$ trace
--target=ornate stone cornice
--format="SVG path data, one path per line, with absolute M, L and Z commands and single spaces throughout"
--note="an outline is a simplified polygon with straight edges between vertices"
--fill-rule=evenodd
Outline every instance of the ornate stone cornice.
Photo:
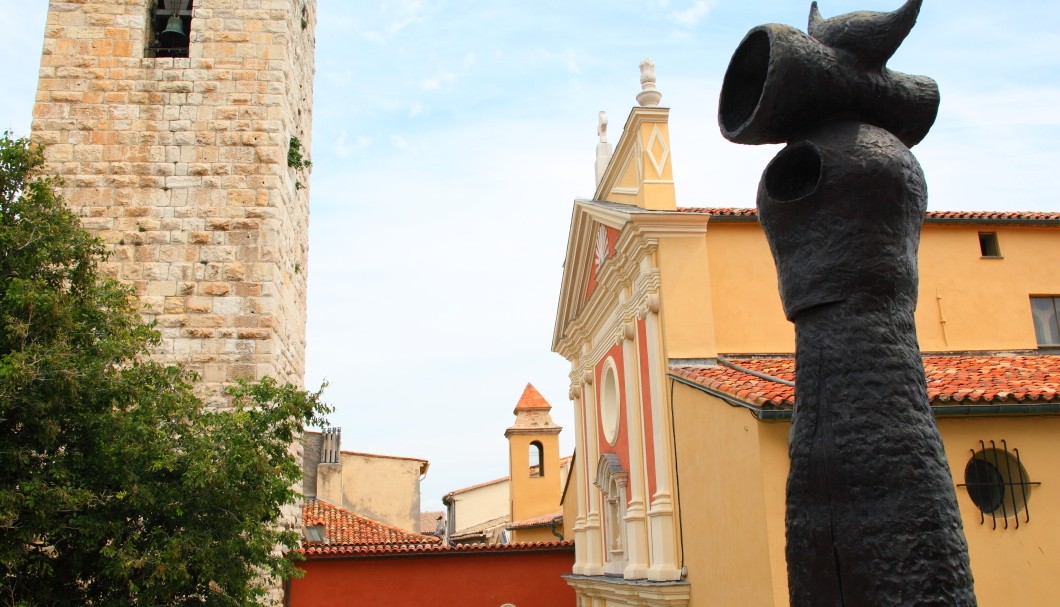
M 642 580 L 630 580 L 601 576 L 569 575 L 562 576 L 575 590 L 579 597 L 584 597 L 604 600 L 608 604 L 619 604 L 634 607 L 687 607 L 690 598 L 691 586 L 687 581 L 657 582 Z

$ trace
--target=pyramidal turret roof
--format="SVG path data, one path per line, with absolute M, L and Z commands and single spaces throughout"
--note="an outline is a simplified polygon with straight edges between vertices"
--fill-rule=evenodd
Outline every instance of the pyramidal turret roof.
M 551 406 L 547 401 L 536 389 L 531 383 L 528 382 L 513 412 L 516 416 L 520 410 L 532 410 L 539 409 L 549 411 L 551 410 Z
M 551 404 L 528 382 L 513 412 L 516 417 L 515 424 L 506 431 L 506 436 L 515 433 L 544 433 L 548 434 L 557 433 L 562 429 L 550 417 Z

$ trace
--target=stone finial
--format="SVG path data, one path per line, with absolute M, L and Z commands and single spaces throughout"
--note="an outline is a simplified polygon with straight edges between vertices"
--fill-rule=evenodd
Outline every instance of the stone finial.
M 599 186 L 601 180 L 610 162 L 613 152 L 611 144 L 607 142 L 607 129 L 608 121 L 606 112 L 600 111 L 598 117 L 598 129 L 599 141 L 597 145 L 596 154 L 595 173 L 596 185 Z
M 645 58 L 640 64 L 642 91 L 636 95 L 637 101 L 640 106 L 645 107 L 657 107 L 661 100 L 661 93 L 656 90 L 656 84 L 655 63 L 649 58 Z

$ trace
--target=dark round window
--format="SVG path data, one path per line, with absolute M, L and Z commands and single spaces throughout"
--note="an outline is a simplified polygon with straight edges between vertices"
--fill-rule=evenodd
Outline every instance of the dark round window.
M 1007 517 L 1015 515 L 1027 506 L 1030 484 L 1026 470 L 1018 460 L 1005 450 L 989 448 L 975 453 L 966 466 L 965 471 L 965 485 L 972 501 L 984 514 Z
M 969 495 L 978 508 L 987 513 L 993 512 L 1001 507 L 1005 492 L 1005 484 L 1004 479 L 993 463 L 980 459 L 973 458 L 966 466 L 965 475 Z

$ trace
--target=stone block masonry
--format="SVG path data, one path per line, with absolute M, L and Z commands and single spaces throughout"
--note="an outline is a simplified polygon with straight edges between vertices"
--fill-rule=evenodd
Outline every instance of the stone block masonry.
M 304 369 L 309 198 L 308 169 L 288 167 L 288 148 L 293 137 L 310 150 L 315 16 L 315 0 L 192 0 L 188 57 L 153 57 L 150 48 L 155 37 L 151 16 L 158 0 L 50 0 L 31 137 L 46 146 L 47 172 L 64 177 L 64 196 L 86 226 L 111 245 L 106 271 L 137 288 L 145 318 L 155 322 L 162 335 L 159 359 L 184 365 L 200 374 L 207 398 L 223 407 L 222 389 L 237 378 L 268 376 L 302 385 Z
M 32 140 L 46 145 L 47 173 L 63 176 L 66 201 L 81 217 L 84 225 L 112 247 L 104 269 L 137 289 L 144 318 L 155 322 L 163 338 L 157 357 L 164 362 L 182 364 L 201 375 L 203 396 L 224 408 L 223 388 L 238 378 L 267 376 L 303 385 L 309 205 L 308 169 L 287 166 L 291 138 L 298 138 L 303 150 L 310 150 L 316 0 L 192 0 L 187 57 L 154 57 L 152 13 L 161 0 L 50 0 L 32 128 Z M 299 520 L 297 507 L 284 510 L 284 524 L 292 528 Z M 273 587 L 272 602 L 279 604 L 279 587 Z M 298 440 L 291 451 L 301 459 Z

